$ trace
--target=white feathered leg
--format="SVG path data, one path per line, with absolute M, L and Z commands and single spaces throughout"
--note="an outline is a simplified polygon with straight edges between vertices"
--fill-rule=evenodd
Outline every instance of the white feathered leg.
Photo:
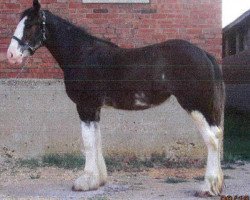
M 204 140 L 208 150 L 207 164 L 205 176 L 205 182 L 199 195 L 204 196 L 215 196 L 220 194 L 222 190 L 223 184 L 223 175 L 221 167 L 220 154 L 220 149 L 221 141 L 223 133 L 222 134 L 222 129 L 216 126 L 209 126 L 206 119 L 205 118 L 200 112 L 196 111 L 195 111 L 191 113 L 191 115 L 195 122 Z
M 85 155 L 86 161 L 83 175 L 78 178 L 75 182 L 73 186 L 73 190 L 79 191 L 83 191 L 94 190 L 99 188 L 99 186 L 104 185 L 106 182 L 107 176 L 107 172 L 105 162 L 102 153 L 101 136 L 99 124 L 98 122 L 91 122 L 89 123 L 81 122 L 82 134 L 85 151 Z

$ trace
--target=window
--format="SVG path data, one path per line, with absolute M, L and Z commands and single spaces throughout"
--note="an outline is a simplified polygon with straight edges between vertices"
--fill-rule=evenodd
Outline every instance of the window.
M 236 34 L 232 34 L 228 39 L 229 39 L 229 47 L 228 52 L 229 50 L 228 55 L 235 55 L 236 53 Z
M 243 51 L 247 49 L 247 30 L 242 28 L 241 30 L 240 28 L 238 35 L 239 33 L 239 51 Z
M 82 0 L 83 3 L 149 3 L 150 0 Z
M 245 34 L 241 33 L 239 35 L 239 50 L 240 52 L 244 50 L 244 35 Z

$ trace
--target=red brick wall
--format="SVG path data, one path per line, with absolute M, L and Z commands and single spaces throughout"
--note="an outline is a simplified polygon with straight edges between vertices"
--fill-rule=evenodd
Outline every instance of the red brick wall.
M 186 39 L 203 48 L 214 55 L 220 60 L 221 58 L 221 0 L 151 0 L 151 4 L 84 4 L 79 0 L 41 0 L 42 7 L 48 9 L 58 15 L 68 19 L 74 23 L 85 27 L 90 33 L 99 37 L 108 39 L 122 47 L 139 47 L 175 38 Z M 62 73 L 55 61 L 45 48 L 39 49 L 32 58 L 29 58 L 25 63 L 26 68 L 19 75 L 20 67 L 15 66 L 11 66 L 7 63 L 5 58 L 8 45 L 11 37 L 18 22 L 20 12 L 31 6 L 33 0 L 0 0 L 0 78 L 5 78 L 16 77 L 18 73 L 20 78 L 62 78 Z

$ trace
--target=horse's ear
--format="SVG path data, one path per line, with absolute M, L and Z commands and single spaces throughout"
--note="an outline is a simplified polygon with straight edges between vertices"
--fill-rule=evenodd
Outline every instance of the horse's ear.
M 34 10 L 38 12 L 39 11 L 41 6 L 38 0 L 33 0 L 33 8 L 36 9 Z

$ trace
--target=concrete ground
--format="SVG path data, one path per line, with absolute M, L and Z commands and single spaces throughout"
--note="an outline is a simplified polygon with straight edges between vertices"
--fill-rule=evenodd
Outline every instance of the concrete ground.
M 174 199 L 197 200 L 201 199 L 194 196 L 195 190 L 198 190 L 202 182 L 200 179 L 204 173 L 204 169 L 168 169 L 164 168 L 154 169 L 150 169 L 147 171 L 137 173 L 135 172 L 115 172 L 110 174 L 108 184 L 96 191 L 84 192 L 72 192 L 71 189 L 72 184 L 75 178 L 81 174 L 81 171 L 68 170 L 51 167 L 46 167 L 33 169 L 25 168 L 14 168 L 2 169 L 0 175 L 0 199 L 74 199 L 103 200 L 120 200 L 160 199 Z M 244 165 L 240 164 L 233 165 L 224 169 L 225 179 L 225 186 L 223 194 L 230 195 L 250 195 L 250 163 Z M 175 183 L 171 181 L 166 182 L 167 177 L 174 177 L 187 182 Z M 221 199 L 219 197 L 209 199 Z

